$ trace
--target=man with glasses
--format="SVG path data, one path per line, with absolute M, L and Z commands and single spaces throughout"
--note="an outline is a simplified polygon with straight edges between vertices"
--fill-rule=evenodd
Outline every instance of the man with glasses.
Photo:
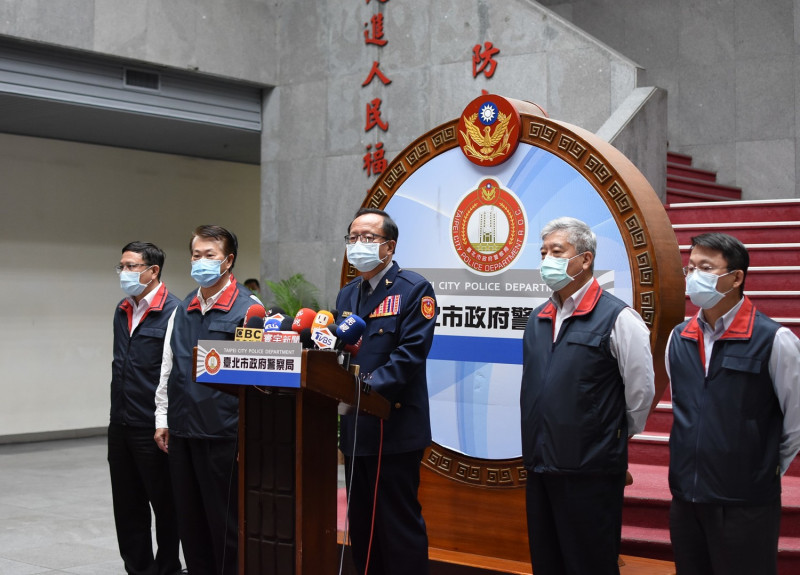
M 356 213 L 345 237 L 348 260 L 361 274 L 339 291 L 336 304 L 342 318 L 355 314 L 367 322 L 356 361 L 360 365 L 363 381 L 391 402 L 391 416 L 385 422 L 373 416 L 350 413 L 342 416 L 340 446 L 345 456 L 345 470 L 349 495 L 348 518 L 353 560 L 359 575 L 428 575 L 428 542 L 426 528 L 417 496 L 420 478 L 420 465 L 424 450 L 432 442 L 425 361 L 432 344 L 436 312 L 435 295 L 430 283 L 419 274 L 401 268 L 393 259 L 398 237 L 398 227 L 385 211 L 364 207 Z
M 155 421 L 155 393 L 159 380 L 167 322 L 180 301 L 160 282 L 165 253 L 152 243 L 135 241 L 123 246 L 121 260 L 116 267 L 121 289 L 128 295 L 117 306 L 113 322 L 113 349 L 110 422 L 108 430 L 108 459 L 110 471 L 114 514 L 119 548 L 126 572 L 132 575 L 172 575 L 181 571 L 177 519 L 173 500 L 167 456 L 159 450 L 152 440 Z M 151 505 L 155 516 L 157 552 L 154 558 L 151 532 Z
M 592 574 L 597 575 L 619 575 L 618 558 L 621 536 L 623 496 L 628 458 L 627 444 L 629 437 L 643 430 L 655 394 L 649 330 L 638 313 L 619 299 L 603 290 L 593 275 L 597 238 L 586 222 L 563 216 L 546 224 L 541 231 L 541 279 L 554 291 L 549 301 L 531 312 L 523 337 L 523 367 L 520 400 L 523 462 L 527 470 L 526 501 L 529 541 L 533 571 L 538 575 Z
M 670 513 L 670 530 L 678 575 L 699 575 L 776 574 L 781 507 L 781 478 L 800 447 L 800 340 L 788 329 L 760 313 L 743 291 L 750 258 L 741 241 L 724 233 L 708 233 L 693 237 L 689 261 L 685 269 L 687 295 L 700 310 L 689 320 L 677 326 L 670 335 L 666 355 L 666 368 L 670 377 L 674 418 L 670 438 L 669 484 L 673 497 Z

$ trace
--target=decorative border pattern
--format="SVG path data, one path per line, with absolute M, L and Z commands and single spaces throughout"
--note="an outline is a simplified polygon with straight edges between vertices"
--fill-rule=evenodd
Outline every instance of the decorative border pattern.
M 651 330 L 651 345 L 658 336 L 659 294 L 656 278 L 656 248 L 644 224 L 645 219 L 634 192 L 608 159 L 592 144 L 569 127 L 548 118 L 521 114 L 522 126 L 520 141 L 550 152 L 571 165 L 593 186 L 612 214 L 625 243 L 632 272 L 633 299 L 637 310 Z M 463 484 L 494 488 L 514 488 L 525 484 L 527 474 L 520 458 L 508 460 L 488 460 L 475 458 L 453 451 L 434 443 L 426 452 L 422 464 L 436 473 Z M 457 119 L 432 130 L 417 140 L 394 159 L 381 179 L 376 182 L 362 206 L 384 208 L 394 193 L 415 170 L 438 155 L 458 146 L 456 131 Z M 343 259 L 342 285 L 354 277 L 358 272 Z

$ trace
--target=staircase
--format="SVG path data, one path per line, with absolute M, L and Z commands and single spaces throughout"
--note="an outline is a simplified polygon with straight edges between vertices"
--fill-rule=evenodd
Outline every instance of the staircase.
M 740 201 L 741 189 L 717 184 L 715 173 L 691 167 L 691 157 L 669 152 L 667 162 L 667 212 L 675 230 L 684 263 L 688 260 L 691 237 L 709 231 L 721 231 L 735 236 L 745 244 L 750 256 L 750 265 L 744 290 L 758 309 L 800 335 L 800 268 L 797 255 L 800 248 L 800 200 Z M 622 554 L 672 560 L 668 514 L 670 499 L 667 478 L 669 432 L 672 421 L 672 406 L 668 388 L 648 420 L 644 432 L 631 440 L 629 456 L 634 483 L 626 489 L 623 517 Z M 800 575 L 800 458 L 796 458 L 783 479 L 783 510 L 778 558 L 780 575 Z M 698 311 L 687 298 L 686 317 Z

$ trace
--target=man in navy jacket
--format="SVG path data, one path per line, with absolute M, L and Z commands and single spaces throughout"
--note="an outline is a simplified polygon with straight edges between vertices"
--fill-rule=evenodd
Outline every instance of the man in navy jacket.
M 648 329 L 641 317 L 622 301 L 604 291 L 593 277 L 596 237 L 587 224 L 574 218 L 563 217 L 547 223 L 541 231 L 542 279 L 553 291 L 550 301 L 531 312 L 523 338 L 523 370 L 521 386 L 521 424 L 523 461 L 527 470 L 526 497 L 529 539 L 533 571 L 538 575 L 561 575 L 572 574 L 617 575 L 621 531 L 623 496 L 628 456 L 627 439 L 643 429 L 654 395 L 654 379 Z
M 117 270 L 121 288 L 129 295 L 118 304 L 113 321 L 114 340 L 113 347 L 110 424 L 108 430 L 108 458 L 110 470 L 114 513 L 119 549 L 127 573 L 134 575 L 172 575 L 180 571 L 178 526 L 174 505 L 167 457 L 152 441 L 155 405 L 155 391 L 158 384 L 167 323 L 179 301 L 160 280 L 165 257 L 165 253 L 154 244 L 136 241 L 125 245 Z M 151 531 L 151 505 L 155 516 L 157 552 L 154 558 Z
M 426 529 L 417 495 L 420 478 L 420 464 L 424 449 L 431 443 L 431 432 L 426 371 L 426 359 L 432 344 L 436 312 L 435 295 L 430 283 L 417 273 L 400 268 L 393 260 L 398 236 L 397 226 L 387 213 L 377 209 L 365 208 L 358 211 L 348 229 L 346 240 L 349 262 L 362 274 L 342 288 L 335 303 L 343 318 L 355 313 L 367 322 L 359 352 L 354 362 L 359 364 L 365 382 L 391 402 L 391 416 L 385 422 L 368 415 L 347 414 L 342 417 L 340 446 L 345 456 L 346 478 L 350 495 L 349 520 L 353 559 L 359 574 L 382 575 L 426 575 L 428 571 L 428 543 Z
M 687 295 L 700 309 L 691 319 L 674 328 L 667 346 L 666 365 L 670 377 L 674 418 L 670 438 L 669 484 L 673 497 L 670 513 L 670 530 L 678 575 L 730 575 L 747 574 L 774 575 L 777 571 L 777 554 L 781 508 L 781 478 L 800 447 L 800 340 L 788 329 L 759 312 L 743 291 L 749 263 L 749 254 L 741 241 L 724 233 L 709 233 L 693 237 L 689 263 L 685 268 Z
M 160 382 L 156 394 L 156 443 L 169 457 L 181 538 L 188 571 L 194 575 L 236 575 L 238 546 L 237 432 L 238 428 L 238 399 L 234 396 L 194 382 L 193 349 L 198 340 L 232 340 L 251 305 L 262 305 L 249 289 L 237 283 L 232 273 L 238 251 L 238 241 L 234 234 L 220 226 L 204 225 L 195 229 L 190 245 L 193 279 L 201 286 L 180 303 L 168 326 Z

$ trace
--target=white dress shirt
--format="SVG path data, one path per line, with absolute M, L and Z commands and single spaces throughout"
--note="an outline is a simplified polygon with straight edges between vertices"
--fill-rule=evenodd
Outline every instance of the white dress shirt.
M 610 350 L 618 365 L 625 389 L 626 412 L 629 436 L 640 433 L 644 428 L 655 393 L 653 364 L 650 343 L 650 332 L 640 315 L 632 308 L 626 307 L 619 314 L 612 329 L 610 337 Z M 557 310 L 554 325 L 553 336 L 555 342 L 564 320 L 572 316 L 593 282 L 589 281 L 561 304 L 555 296 L 550 298 Z
M 131 335 L 140 322 L 146 311 L 150 306 L 156 294 L 162 285 L 160 281 L 155 288 L 137 303 L 134 297 L 130 296 L 126 298 L 131 305 L 133 310 L 130 329 Z

